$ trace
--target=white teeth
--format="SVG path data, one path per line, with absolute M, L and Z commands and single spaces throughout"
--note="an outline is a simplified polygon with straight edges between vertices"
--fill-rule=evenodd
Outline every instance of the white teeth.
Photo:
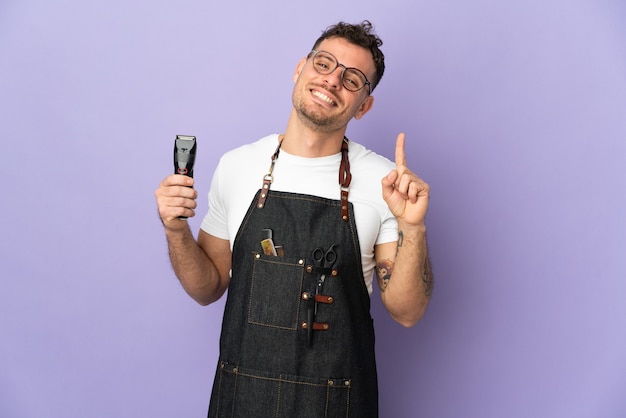
M 321 99 L 329 104 L 333 104 L 333 100 L 327 96 L 320 92 L 316 91 L 314 91 L 313 94 L 317 97 Z

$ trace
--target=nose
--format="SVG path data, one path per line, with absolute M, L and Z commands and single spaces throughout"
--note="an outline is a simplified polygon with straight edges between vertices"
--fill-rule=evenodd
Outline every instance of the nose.
M 325 76 L 325 80 L 332 88 L 338 89 L 342 86 L 343 82 L 343 75 L 345 68 L 344 66 L 340 64 L 335 69 Z

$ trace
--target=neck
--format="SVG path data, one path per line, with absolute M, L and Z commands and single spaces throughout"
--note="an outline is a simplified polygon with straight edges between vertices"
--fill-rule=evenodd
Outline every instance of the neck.
M 281 148 L 288 153 L 293 155 L 310 158 L 322 157 L 336 154 L 340 152 L 343 139 L 345 135 L 345 128 L 339 130 L 328 132 L 303 125 L 293 110 L 284 135 L 281 135 L 280 139 L 284 139 Z

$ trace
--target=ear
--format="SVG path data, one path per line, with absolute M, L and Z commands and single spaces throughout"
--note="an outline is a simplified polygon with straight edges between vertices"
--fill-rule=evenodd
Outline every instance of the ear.
M 368 95 L 364 101 L 361 104 L 357 110 L 354 116 L 354 118 L 358 120 L 362 118 L 373 106 L 374 102 L 374 97 L 370 95 Z
M 303 68 L 306 63 L 306 57 L 303 57 L 298 63 L 295 70 L 293 77 L 293 82 L 295 83 L 297 80 Z

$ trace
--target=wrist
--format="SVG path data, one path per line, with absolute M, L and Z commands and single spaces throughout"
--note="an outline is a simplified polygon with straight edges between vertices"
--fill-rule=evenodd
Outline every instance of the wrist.
M 190 230 L 189 225 L 186 218 L 184 219 L 175 218 L 175 219 L 167 221 L 161 218 L 161 222 L 164 228 L 166 235 L 169 236 L 183 235 Z
M 416 235 L 414 236 L 422 235 L 426 233 L 426 227 L 425 223 L 415 224 L 410 224 L 398 221 L 398 231 L 403 233 L 404 236 L 411 235 Z

